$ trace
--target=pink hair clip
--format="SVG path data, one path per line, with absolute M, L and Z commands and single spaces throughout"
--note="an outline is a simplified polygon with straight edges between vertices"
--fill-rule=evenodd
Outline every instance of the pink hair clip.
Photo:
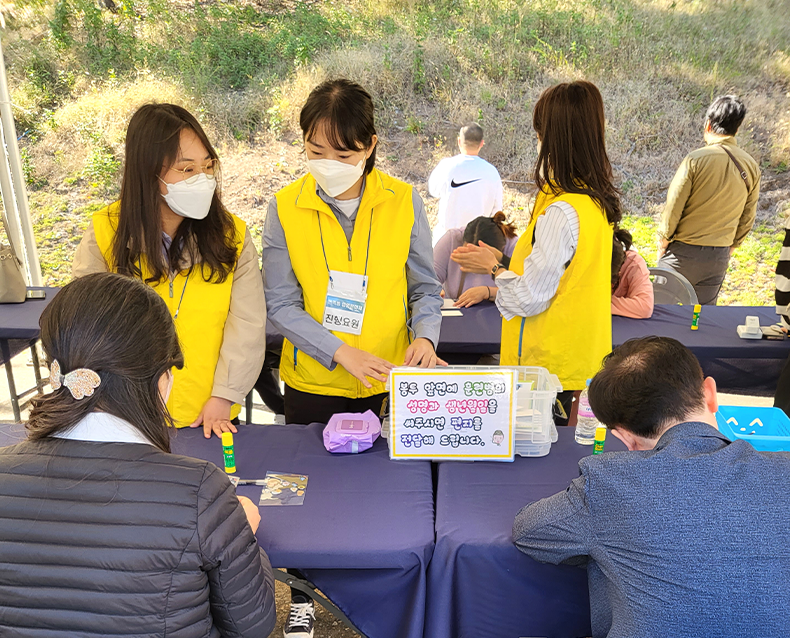
M 87 396 L 93 395 L 95 388 L 99 387 L 101 383 L 101 379 L 97 373 L 89 369 L 81 368 L 73 371 L 65 375 L 61 374 L 60 363 L 55 359 L 50 366 L 50 382 L 53 390 L 57 390 L 62 386 L 67 387 L 74 399 L 79 400 Z

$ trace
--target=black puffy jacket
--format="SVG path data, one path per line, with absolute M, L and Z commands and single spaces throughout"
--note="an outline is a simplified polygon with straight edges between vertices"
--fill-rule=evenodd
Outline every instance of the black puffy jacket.
M 96 638 L 100 636 L 129 637 L 208 638 L 225 637 L 266 638 L 275 624 L 273 577 L 268 558 L 259 547 L 227 476 L 210 462 L 165 453 L 150 445 L 127 443 L 98 443 L 46 438 L 0 449 L 0 636 L 18 638 Z

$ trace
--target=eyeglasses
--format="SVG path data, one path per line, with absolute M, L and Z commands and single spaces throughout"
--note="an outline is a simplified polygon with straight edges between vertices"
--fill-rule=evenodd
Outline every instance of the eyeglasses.
M 208 178 L 214 178 L 219 170 L 219 160 L 213 159 L 203 164 L 193 163 L 187 164 L 183 169 L 173 168 L 170 169 L 183 175 L 185 183 L 194 183 L 198 178 L 201 173 L 205 174 Z

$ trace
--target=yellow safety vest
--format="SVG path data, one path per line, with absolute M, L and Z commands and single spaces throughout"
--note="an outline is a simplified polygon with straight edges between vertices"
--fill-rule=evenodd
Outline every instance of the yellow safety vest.
M 195 267 L 187 278 L 187 271 L 176 274 L 172 283 L 172 297 L 170 283 L 168 279 L 151 286 L 165 302 L 173 318 L 186 364 L 182 370 L 174 370 L 174 382 L 167 406 L 177 427 L 186 427 L 196 419 L 212 392 L 215 372 L 224 335 L 224 327 L 229 311 L 234 272 L 222 283 L 209 283 L 204 280 L 200 267 Z M 97 243 L 108 265 L 113 264 L 112 251 L 120 206 L 117 202 L 93 214 L 93 224 Z M 241 250 L 246 232 L 246 223 L 233 215 L 236 233 L 237 255 Z M 150 270 L 144 258 L 140 261 L 144 279 L 150 276 Z M 240 412 L 240 406 L 233 404 L 230 418 L 236 418 Z
M 522 276 L 524 259 L 532 253 L 533 239 L 537 220 L 553 202 L 563 201 L 573 206 L 579 217 L 579 240 L 576 252 L 560 281 L 556 296 L 547 310 L 533 317 L 515 317 L 508 321 L 503 319 L 501 353 L 501 365 L 543 366 L 558 376 L 565 390 L 580 390 L 586 386 L 586 381 L 600 369 L 602 360 L 611 350 L 611 263 L 613 230 L 600 206 L 590 196 L 564 193 L 557 195 L 545 191 L 538 194 L 533 215 L 527 230 L 518 241 L 511 259 L 511 270 Z
M 305 311 L 321 325 L 323 320 L 330 269 L 361 275 L 368 271 L 367 304 L 360 336 L 339 332 L 332 332 L 346 343 L 397 364 L 402 364 L 410 341 L 407 323 L 409 316 L 406 273 L 414 216 L 411 186 L 375 169 L 367 177 L 350 244 L 331 208 L 316 194 L 316 181 L 309 174 L 276 193 L 278 215 L 283 228 L 293 269 L 302 289 Z M 385 392 L 385 384 L 371 380 L 373 386 L 370 390 L 338 364 L 332 372 L 285 339 L 280 371 L 283 381 L 292 388 L 308 393 L 351 398 L 361 398 Z

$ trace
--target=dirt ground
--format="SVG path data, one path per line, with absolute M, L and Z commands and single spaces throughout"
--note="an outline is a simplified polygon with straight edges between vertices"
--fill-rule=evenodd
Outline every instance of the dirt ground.
M 346 638 L 358 635 L 334 617 L 320 605 L 316 605 L 316 621 L 314 626 L 316 638 Z M 283 627 L 289 611 L 290 597 L 290 589 L 282 583 L 276 582 L 277 625 L 269 637 L 273 638 L 283 636 Z
M 231 147 L 223 149 L 223 201 L 230 210 L 247 221 L 256 237 L 262 228 L 269 200 L 279 190 L 306 172 L 300 140 L 276 140 L 272 139 L 247 145 L 237 151 Z M 435 221 L 439 201 L 428 196 L 427 185 L 428 176 L 440 159 L 453 149 L 447 146 L 437 149 L 434 138 L 403 132 L 398 132 L 381 140 L 377 153 L 377 167 L 390 174 L 415 186 L 423 198 L 431 227 Z M 782 173 L 767 173 L 763 176 L 758 212 L 758 222 L 778 223 L 777 212 L 786 201 L 790 200 L 790 171 Z M 503 175 L 504 189 L 504 206 L 507 216 L 521 229 L 527 226 L 532 188 L 527 175 Z M 636 214 L 647 214 L 662 207 L 674 166 L 666 174 L 666 183 L 646 194 L 642 211 L 630 211 Z M 615 164 L 615 182 L 622 182 L 624 177 L 618 176 Z M 452 140 L 453 131 L 448 129 L 444 138 Z M 485 148 L 481 155 L 485 157 Z

